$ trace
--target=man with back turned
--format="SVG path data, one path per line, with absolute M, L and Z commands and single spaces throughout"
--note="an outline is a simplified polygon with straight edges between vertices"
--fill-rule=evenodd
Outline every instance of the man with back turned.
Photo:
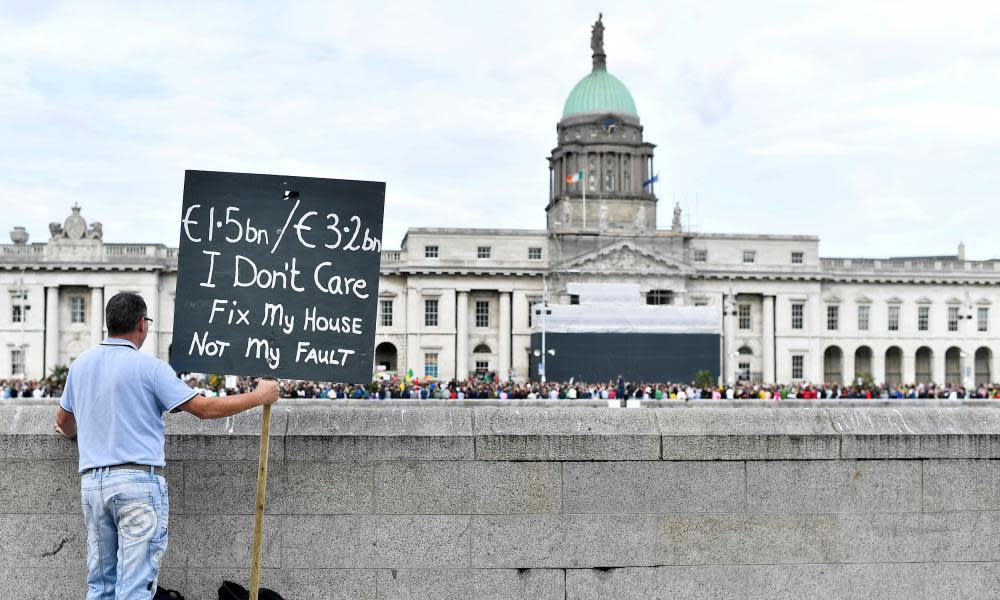
M 149 600 L 156 591 L 160 561 L 167 546 L 168 501 L 167 484 L 161 473 L 165 465 L 163 412 L 186 411 L 202 419 L 222 418 L 278 400 L 278 384 L 272 380 L 261 381 L 254 391 L 237 395 L 207 398 L 184 384 L 166 362 L 138 351 L 146 339 L 152 319 L 148 317 L 145 301 L 135 293 L 119 293 L 110 299 L 106 308 L 106 324 L 109 335 L 101 344 L 81 354 L 71 366 L 56 418 L 56 431 L 71 439 L 78 436 L 82 507 L 88 534 L 88 600 Z

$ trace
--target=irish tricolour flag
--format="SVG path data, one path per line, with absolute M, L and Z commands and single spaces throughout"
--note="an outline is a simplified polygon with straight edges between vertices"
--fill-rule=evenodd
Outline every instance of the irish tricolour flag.
M 573 174 L 566 176 L 566 183 L 569 184 L 581 182 L 584 177 L 584 172 L 585 171 L 581 170 Z

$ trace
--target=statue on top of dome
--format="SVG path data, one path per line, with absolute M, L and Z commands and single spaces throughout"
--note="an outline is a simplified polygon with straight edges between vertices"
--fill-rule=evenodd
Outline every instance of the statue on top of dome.
M 599 17 L 592 28 L 591 47 L 593 51 L 593 66 L 594 70 L 602 69 L 606 69 L 606 56 L 604 50 L 603 34 L 604 28 L 602 21 L 602 13 L 599 13 Z

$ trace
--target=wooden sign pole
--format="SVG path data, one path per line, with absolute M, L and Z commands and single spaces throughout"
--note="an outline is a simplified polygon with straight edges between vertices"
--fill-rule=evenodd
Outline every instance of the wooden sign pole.
M 271 404 L 263 406 L 262 424 L 255 510 L 254 533 L 252 551 L 251 573 L 249 595 L 250 600 L 258 600 L 261 563 L 264 509 L 266 492 L 270 419 L 271 415 Z

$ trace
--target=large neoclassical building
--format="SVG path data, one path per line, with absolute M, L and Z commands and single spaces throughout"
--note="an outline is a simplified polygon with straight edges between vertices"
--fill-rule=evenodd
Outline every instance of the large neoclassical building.
M 705 365 L 726 380 L 849 382 L 863 376 L 882 383 L 1000 381 L 1000 260 L 967 261 L 961 246 L 955 255 L 893 258 L 842 258 L 818 256 L 818 237 L 802 235 L 711 234 L 684 230 L 677 207 L 670 230 L 656 229 L 658 202 L 653 174 L 654 145 L 644 140 L 639 113 L 627 88 L 608 71 L 603 45 L 603 24 L 598 20 L 592 33 L 593 69 L 570 91 L 557 126 L 556 145 L 547 159 L 550 175 L 544 229 L 518 230 L 433 228 L 409 228 L 398 250 L 382 251 L 375 368 L 441 378 L 464 377 L 478 370 L 494 371 L 502 377 L 526 378 L 530 368 L 531 334 L 541 327 L 532 310 L 547 289 L 550 303 L 573 304 L 573 284 L 632 284 L 643 304 L 714 307 L 721 327 L 720 365 Z M 75 206 L 65 222 L 51 224 L 48 242 L 28 243 L 27 231 L 14 227 L 11 244 L 0 247 L 0 378 L 14 373 L 37 379 L 57 365 L 64 365 L 103 336 L 103 301 L 120 290 L 143 293 L 155 322 L 145 350 L 166 358 L 172 336 L 177 249 L 163 245 L 103 243 L 100 223 L 87 224 L 81 210 Z

